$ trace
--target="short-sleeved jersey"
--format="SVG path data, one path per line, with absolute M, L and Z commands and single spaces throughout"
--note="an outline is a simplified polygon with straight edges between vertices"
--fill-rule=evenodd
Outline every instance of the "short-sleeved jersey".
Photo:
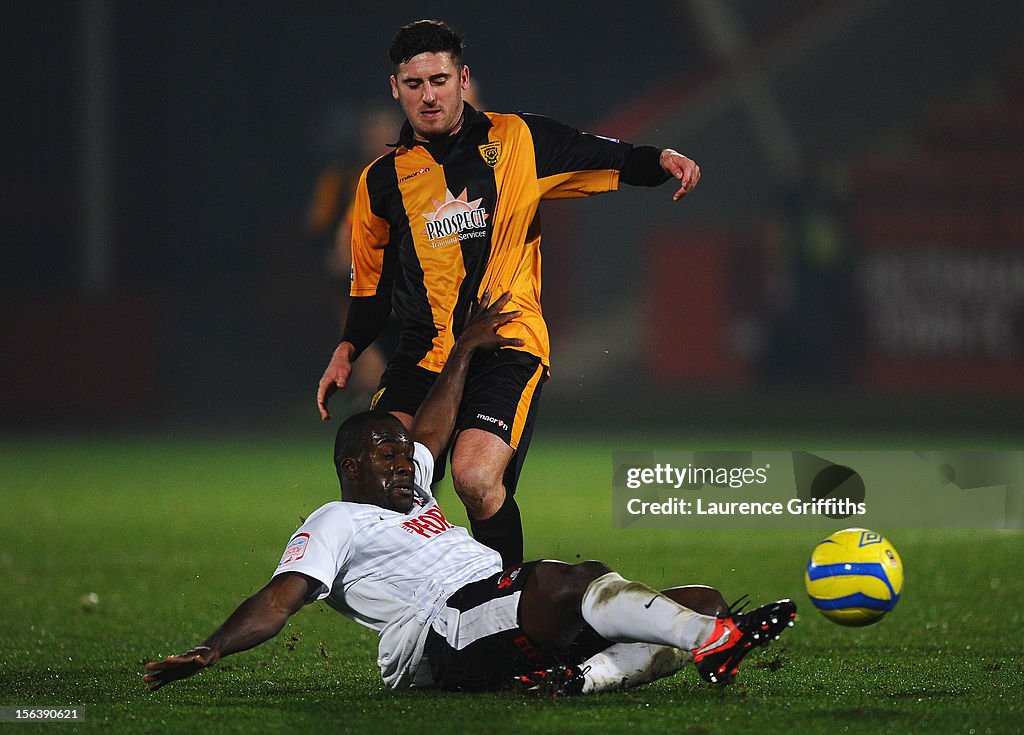
M 522 317 L 501 329 L 502 335 L 524 339 L 523 349 L 549 364 L 549 339 L 540 304 L 541 274 L 539 203 L 542 199 L 582 197 L 618 189 L 620 172 L 632 147 L 627 143 L 589 135 L 540 115 L 480 113 L 467 104 L 462 129 L 444 142 L 425 144 L 416 141 L 407 122 L 396 149 L 373 162 L 363 171 L 357 186 L 353 220 L 351 296 L 356 297 L 390 294 L 392 306 L 404 324 L 395 360 L 439 372 L 463 326 L 468 306 L 488 288 L 495 296 L 508 289 L 513 295 L 507 310 L 522 310 Z
M 274 576 L 287 572 L 299 572 L 321 582 L 320 590 L 306 603 L 321 600 L 349 618 L 380 633 L 378 662 L 385 682 L 395 688 L 412 685 L 422 656 L 423 647 L 430 621 L 439 613 L 446 599 L 464 585 L 485 578 L 501 570 L 500 555 L 474 540 L 464 528 L 449 523 L 428 490 L 433 470 L 433 460 L 427 448 L 415 444 L 416 488 L 414 507 L 406 515 L 374 505 L 332 501 L 314 512 L 290 539 Z

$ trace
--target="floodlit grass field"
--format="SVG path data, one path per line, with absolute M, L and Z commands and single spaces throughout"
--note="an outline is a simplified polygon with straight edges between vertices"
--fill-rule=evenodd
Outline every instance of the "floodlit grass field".
M 729 599 L 748 592 L 756 602 L 790 595 L 800 604 L 800 618 L 778 644 L 747 659 L 736 684 L 721 691 L 704 685 L 692 671 L 626 693 L 552 700 L 525 699 L 510 693 L 475 696 L 384 690 L 375 665 L 375 636 L 318 603 L 304 610 L 269 644 L 227 659 L 208 672 L 151 695 L 139 680 L 143 661 L 185 649 L 201 641 L 242 599 L 266 582 L 299 519 L 338 494 L 328 458 L 331 435 L 327 429 L 319 438 L 295 440 L 253 439 L 76 438 L 0 440 L 0 575 L 0 706 L 83 705 L 86 723 L 25 726 L 24 731 L 190 732 L 521 733 L 886 733 L 1021 733 L 1024 720 L 1024 533 L 988 531 L 902 531 L 884 528 L 903 556 L 908 580 L 899 607 L 878 626 L 844 630 L 814 613 L 803 592 L 802 573 L 808 552 L 823 534 L 816 531 L 643 531 L 611 529 L 611 451 L 641 448 L 627 441 L 569 440 L 538 435 L 520 486 L 529 558 L 603 559 L 626 575 L 659 586 L 696 582 L 717 585 Z M 465 518 L 450 487 L 440 497 L 451 520 Z M 90 592 L 99 596 L 95 607 L 83 600 Z

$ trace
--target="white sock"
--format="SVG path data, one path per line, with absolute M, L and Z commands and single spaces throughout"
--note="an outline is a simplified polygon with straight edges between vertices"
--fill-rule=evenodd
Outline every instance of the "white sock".
M 582 693 L 614 690 L 641 685 L 675 673 L 692 660 L 691 654 L 673 647 L 644 643 L 616 643 L 586 660 L 579 666 L 586 673 Z
M 583 597 L 581 608 L 583 617 L 599 635 L 609 640 L 626 643 L 654 643 L 689 651 L 706 641 L 714 629 L 715 618 L 697 613 L 677 603 L 642 583 L 627 580 L 615 572 L 610 572 L 592 581 Z

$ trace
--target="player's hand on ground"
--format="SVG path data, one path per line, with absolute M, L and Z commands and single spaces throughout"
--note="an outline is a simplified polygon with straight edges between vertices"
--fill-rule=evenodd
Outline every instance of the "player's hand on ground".
M 663 170 L 674 178 L 679 181 L 680 186 L 673 196 L 673 201 L 678 201 L 692 190 L 697 184 L 701 176 L 699 167 L 694 161 L 672 149 L 663 149 L 659 161 Z
M 344 388 L 352 371 L 351 356 L 355 350 L 354 345 L 348 342 L 342 342 L 337 347 L 318 385 L 317 398 L 317 404 L 322 420 L 326 421 L 330 419 L 330 415 L 327 406 L 330 396 L 338 390 Z
M 153 692 L 171 682 L 189 677 L 215 663 L 220 658 L 209 646 L 199 646 L 180 654 L 167 657 L 160 661 L 151 661 L 144 666 L 149 673 L 143 675 L 142 679 Z
M 499 328 L 521 316 L 522 312 L 518 310 L 502 312 L 503 308 L 508 304 L 512 297 L 511 292 L 507 291 L 500 295 L 494 302 L 490 304 L 490 290 L 485 290 L 479 301 L 470 310 L 464 329 L 457 342 L 463 349 L 474 350 L 480 349 L 489 350 L 505 347 L 517 347 L 525 344 L 523 339 L 500 336 L 497 332 Z

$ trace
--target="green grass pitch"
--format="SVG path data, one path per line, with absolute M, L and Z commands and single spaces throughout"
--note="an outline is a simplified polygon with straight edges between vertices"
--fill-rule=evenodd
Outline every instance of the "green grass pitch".
M 0 706 L 78 705 L 86 709 L 84 723 L 26 725 L 17 732 L 105 731 L 139 733 L 295 732 L 408 733 L 753 733 L 1009 733 L 1024 729 L 1024 573 L 1024 533 L 994 531 L 903 531 L 884 529 L 900 551 L 908 573 L 904 596 L 896 610 L 876 626 L 851 630 L 829 623 L 812 609 L 803 591 L 802 572 L 811 547 L 825 534 L 817 531 L 644 531 L 612 529 L 610 501 L 611 451 L 638 448 L 634 442 L 538 435 L 520 486 L 529 558 L 602 559 L 627 576 L 658 586 L 700 582 L 715 585 L 730 599 L 748 592 L 756 602 L 791 595 L 801 608 L 797 624 L 777 644 L 746 659 L 737 684 L 721 690 L 704 685 L 692 670 L 626 693 L 548 700 L 526 699 L 510 693 L 479 695 L 387 691 L 375 668 L 375 635 L 316 603 L 297 614 L 276 640 L 231 658 L 199 676 L 150 694 L 139 680 L 143 660 L 175 653 L 201 641 L 242 599 L 266 583 L 293 528 L 312 510 L 338 495 L 328 456 L 332 433 L 302 438 L 16 438 L 0 439 L 0 610 Z M 450 487 L 440 497 L 451 520 L 465 518 Z

